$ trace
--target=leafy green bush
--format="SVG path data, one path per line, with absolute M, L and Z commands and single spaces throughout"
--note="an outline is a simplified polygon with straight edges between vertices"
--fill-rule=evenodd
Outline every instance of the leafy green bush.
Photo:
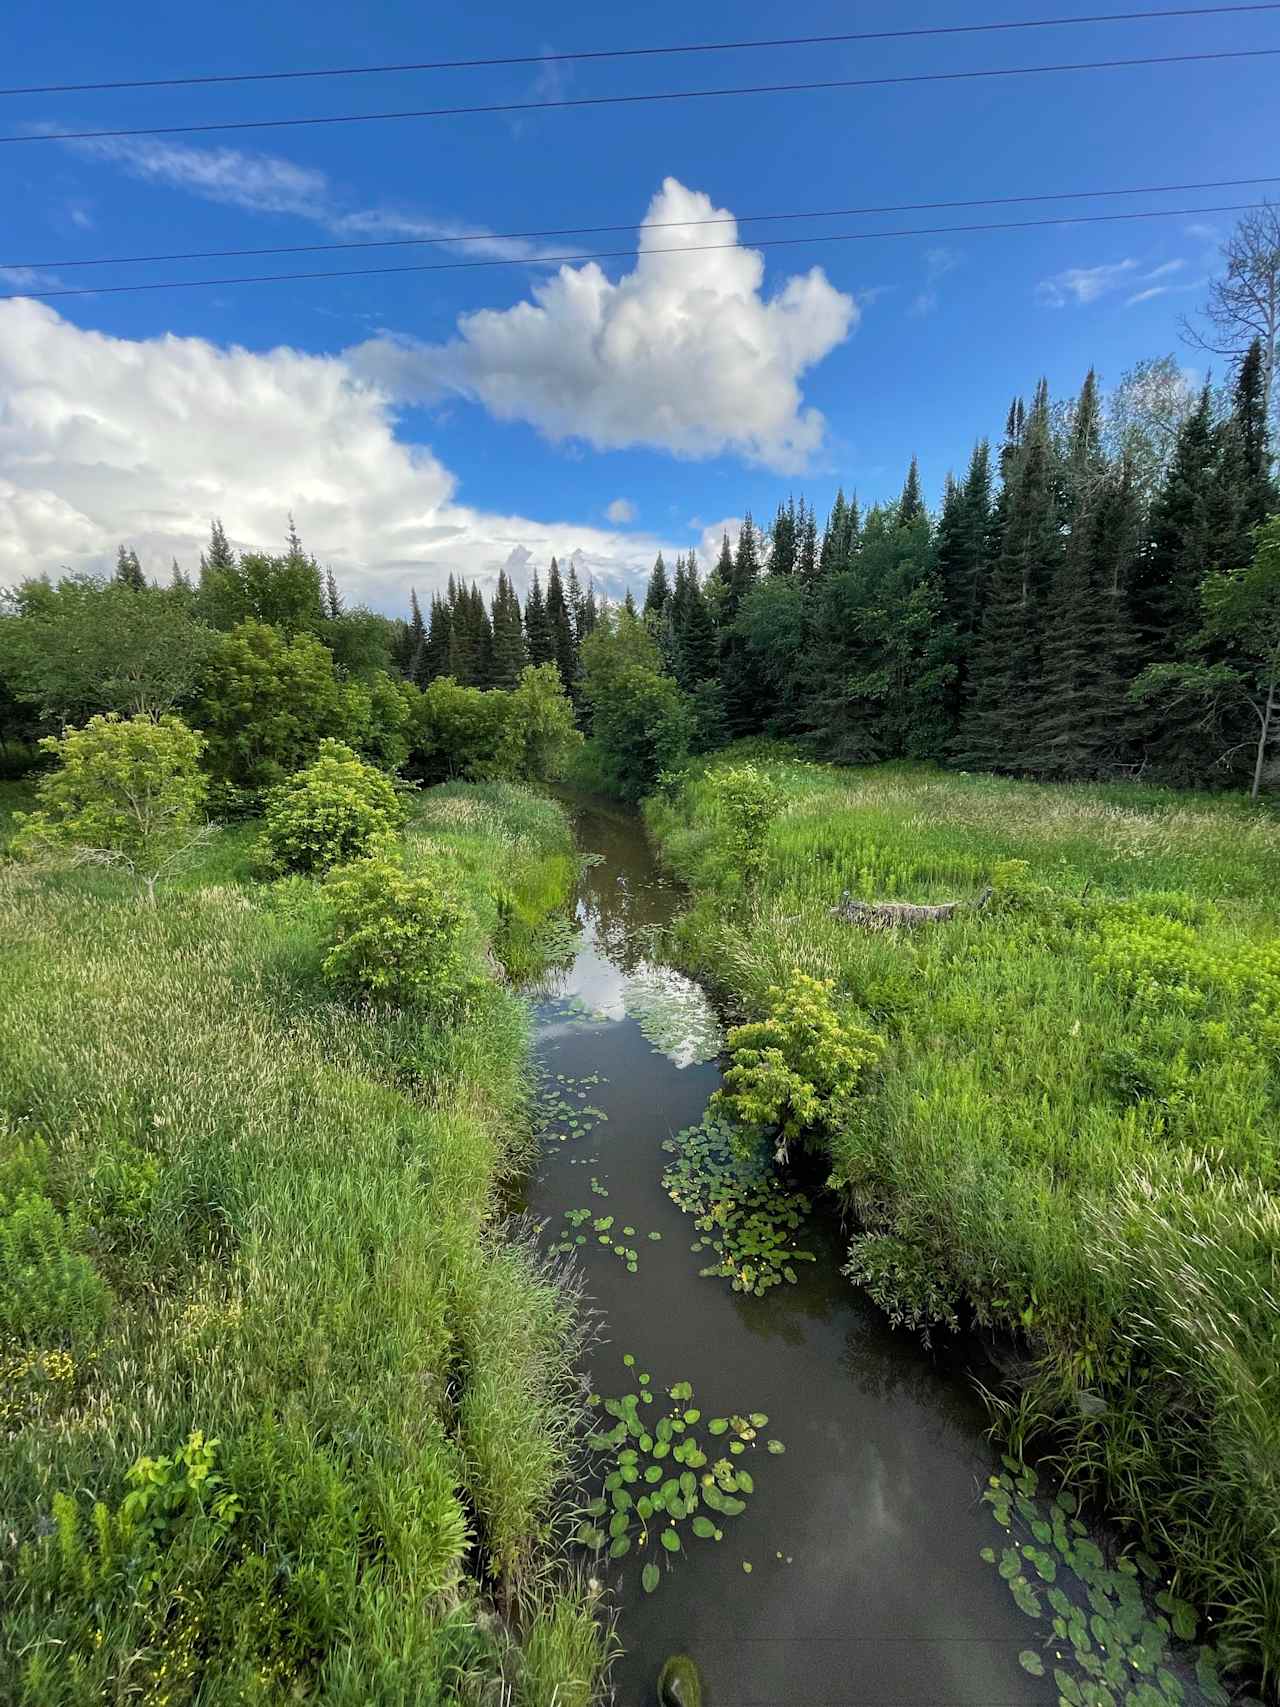
M 851 1120 L 861 1077 L 883 1054 L 884 1041 L 841 1012 L 833 998 L 833 983 L 794 970 L 785 988 L 770 987 L 766 1019 L 735 1028 L 727 1036 L 732 1063 L 724 1078 L 724 1088 L 712 1098 L 713 1107 L 749 1130 L 777 1129 L 779 1156 L 785 1156 L 789 1143 L 809 1133 L 832 1133 Z
M 782 800 L 781 790 L 770 777 L 751 764 L 722 767 L 709 774 L 708 783 L 728 848 L 745 889 L 756 887 L 763 870 L 765 840 L 770 824 L 780 811 Z
M 68 850 L 75 862 L 119 865 L 142 880 L 152 901 L 156 884 L 203 835 L 202 811 L 207 785 L 198 768 L 203 739 L 175 717 L 155 720 L 144 714 L 125 720 L 114 715 L 93 717 L 85 727 L 41 741 L 42 748 L 60 759 L 60 768 L 43 777 L 36 788 L 41 810 L 22 817 L 14 849 L 30 857 L 58 849 Z
M 463 902 L 450 890 L 439 862 L 420 858 L 413 877 L 387 859 L 369 859 L 338 868 L 330 874 L 326 891 L 332 906 L 336 938 L 324 961 L 325 977 L 353 992 L 398 1003 L 419 1005 L 440 1014 L 458 1006 L 479 981 L 474 972 L 473 919 Z
M 387 849 L 404 826 L 406 813 L 391 781 L 379 770 L 361 760 L 352 749 L 335 740 L 325 740 L 312 764 L 271 791 L 268 797 L 261 850 L 271 871 L 319 874 L 341 865 L 374 856 Z

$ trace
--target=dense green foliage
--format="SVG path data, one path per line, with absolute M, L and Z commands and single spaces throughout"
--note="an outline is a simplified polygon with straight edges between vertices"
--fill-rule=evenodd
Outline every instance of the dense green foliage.
M 573 1304 L 527 1246 L 498 1236 L 499 1187 L 527 1145 L 526 1021 L 519 1003 L 488 976 L 485 954 L 525 953 L 527 924 L 563 899 L 575 868 L 567 825 L 556 806 L 505 785 L 426 796 L 404 852 L 407 869 L 449 862 L 476 996 L 447 1023 L 388 1006 L 336 1002 L 320 972 L 331 918 L 320 887 L 298 876 L 268 887 L 246 881 L 252 834 L 225 829 L 149 908 L 111 871 L 50 878 L 18 864 L 0 870 L 3 1006 L 0 1027 L 0 1369 L 4 1382 L 0 1460 L 9 1532 L 0 1645 L 0 1697 L 30 1707 L 96 1703 L 130 1694 L 155 1702 L 445 1702 L 468 1690 L 534 1707 L 586 1707 L 605 1645 L 591 1596 L 555 1565 L 555 1522 L 575 1416 Z
M 1023 1355 L 998 1408 L 1014 1446 L 1045 1449 L 1078 1484 L 1095 1489 L 1173 1571 L 1177 1590 L 1212 1616 L 1226 1656 L 1275 1672 L 1280 1666 L 1280 1552 L 1274 1524 L 1280 1412 L 1273 1380 L 1280 1339 L 1275 1303 L 1277 1135 L 1280 1131 L 1280 840 L 1265 810 L 1135 787 L 1047 787 L 894 767 L 851 773 L 759 757 L 787 803 L 769 827 L 757 892 L 745 908 L 726 853 L 713 766 L 693 770 L 679 793 L 650 801 L 649 819 L 675 869 L 692 883 L 697 901 L 678 932 L 689 967 L 716 983 L 756 1027 L 769 1022 L 774 990 L 796 980 L 831 980 L 834 997 L 887 1043 L 879 1071 L 863 1080 L 846 1119 L 811 1121 L 856 1224 L 848 1271 L 896 1320 L 919 1328 L 976 1321 L 1016 1337 Z M 864 899 L 971 899 L 990 882 L 990 904 L 917 929 L 866 930 L 831 915 L 842 889 Z
M 419 861 L 412 877 L 389 858 L 367 858 L 332 871 L 325 889 L 333 919 L 334 943 L 324 958 L 324 975 L 340 986 L 363 996 L 415 1006 L 446 1020 L 466 995 L 476 990 L 468 908 L 450 888 L 438 864 Z
M 406 812 L 389 777 L 337 741 L 325 740 L 312 764 L 270 792 L 265 805 L 262 844 L 266 865 L 278 872 L 314 875 L 349 862 L 372 857 L 394 840 L 405 823 Z
M 155 720 L 142 714 L 126 720 L 110 715 L 93 717 L 82 730 L 70 729 L 60 738 L 47 736 L 40 745 L 58 761 L 58 768 L 42 777 L 37 786 L 38 810 L 21 820 L 15 851 L 33 858 L 64 852 L 74 861 L 118 865 L 143 881 L 152 900 L 158 879 L 198 841 L 202 830 L 206 780 L 198 767 L 203 742 L 174 716 Z

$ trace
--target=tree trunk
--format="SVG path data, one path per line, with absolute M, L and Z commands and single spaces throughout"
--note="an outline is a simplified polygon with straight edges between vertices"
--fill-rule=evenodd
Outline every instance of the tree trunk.
M 1251 794 L 1251 798 L 1256 800 L 1259 795 L 1262 775 L 1270 732 L 1270 724 L 1276 708 L 1276 683 L 1274 679 L 1270 684 L 1266 703 L 1261 715 L 1261 728 L 1258 742 Z

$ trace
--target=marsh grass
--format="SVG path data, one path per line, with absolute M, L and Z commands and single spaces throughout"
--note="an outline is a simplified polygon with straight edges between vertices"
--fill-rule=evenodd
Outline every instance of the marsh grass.
M 1280 823 L 1265 807 L 1146 789 L 1038 786 L 903 767 L 848 772 L 761 756 L 787 801 L 769 829 L 761 877 L 744 893 L 716 819 L 715 792 L 696 771 L 675 799 L 650 802 L 647 815 L 671 864 L 693 887 L 695 903 L 677 930 L 683 959 L 752 1019 L 793 968 L 834 981 L 887 1039 L 886 1059 L 856 1114 L 826 1145 L 833 1177 L 856 1221 L 847 1271 L 899 1322 L 916 1329 L 973 1321 L 1016 1338 L 1020 1363 L 995 1409 L 1014 1446 L 1046 1454 L 1168 1564 L 1177 1589 L 1211 1617 L 1223 1655 L 1274 1680 L 1280 1673 L 1280 1392 L 1280 1228 L 1274 1208 L 1280 1158 Z M 990 881 L 997 891 L 990 907 L 941 925 L 872 935 L 830 917 L 843 888 L 864 899 L 965 899 Z
M 0 869 L 0 1243 L 37 1272 L 51 1307 L 74 1296 L 78 1311 L 3 1316 L 0 1477 L 5 1489 L 0 1698 L 39 1707 L 130 1697 L 157 1703 L 314 1700 L 353 1703 L 496 1699 L 572 1703 L 591 1700 L 608 1640 L 586 1585 L 555 1565 L 556 1514 L 570 1473 L 574 1307 L 525 1240 L 503 1239 L 498 1190 L 528 1143 L 527 1019 L 515 997 L 490 980 L 456 1027 L 336 1002 L 319 977 L 324 911 L 311 884 L 245 885 L 250 827 L 220 836 L 194 870 L 147 909 L 120 877 Z M 415 836 L 441 845 L 478 913 L 477 947 L 518 953 L 536 931 L 538 905 L 562 901 L 573 869 L 570 833 L 558 810 L 515 789 L 424 797 Z M 216 1442 L 216 1468 L 238 1509 L 222 1530 L 193 1493 L 159 1542 L 140 1547 L 121 1510 L 132 1465 L 173 1454 L 197 1431 Z M 514 900 L 494 901 L 495 872 Z

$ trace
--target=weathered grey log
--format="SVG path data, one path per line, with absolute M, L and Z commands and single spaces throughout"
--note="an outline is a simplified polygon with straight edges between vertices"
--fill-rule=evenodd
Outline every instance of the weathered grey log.
M 847 889 L 843 892 L 839 905 L 830 909 L 831 915 L 849 923 L 858 924 L 869 930 L 885 930 L 900 927 L 910 928 L 927 923 L 944 921 L 953 918 L 958 911 L 975 911 L 985 907 L 992 895 L 992 888 L 988 886 L 972 901 L 960 900 L 931 905 L 896 902 L 870 903 L 856 900 Z

